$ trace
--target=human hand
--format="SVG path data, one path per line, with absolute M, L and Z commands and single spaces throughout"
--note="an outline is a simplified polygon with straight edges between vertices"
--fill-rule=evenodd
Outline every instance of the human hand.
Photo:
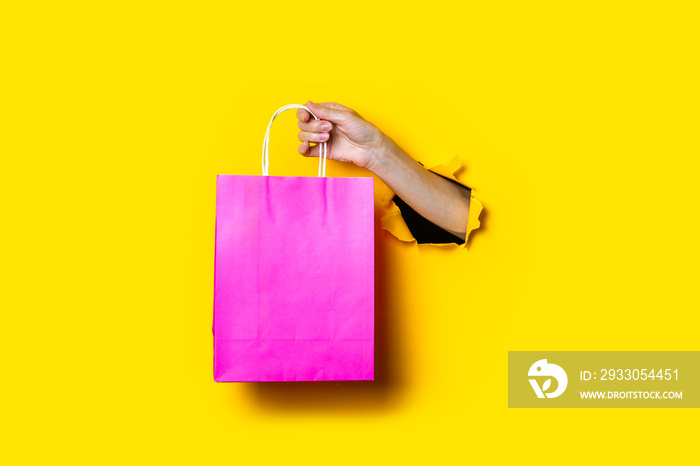
M 319 157 L 319 143 L 327 142 L 327 155 L 328 159 L 354 163 L 362 168 L 371 169 L 378 152 L 385 142 L 386 137 L 378 128 L 351 109 L 342 105 L 332 102 L 316 104 L 310 101 L 305 104 L 320 120 L 315 120 L 305 109 L 298 109 L 297 113 L 299 130 L 298 138 L 302 143 L 297 150 L 304 156 Z M 317 143 L 312 148 L 309 143 Z
M 320 120 L 316 120 L 304 109 L 297 109 L 300 145 L 298 150 L 302 155 L 319 157 L 319 143 L 328 142 L 327 157 L 333 160 L 350 162 L 369 170 L 380 179 L 406 203 L 427 220 L 456 236 L 466 238 L 470 198 L 469 189 L 428 170 L 416 161 L 374 125 L 349 108 L 333 102 L 315 104 L 310 101 L 305 104 Z M 312 148 L 309 143 L 317 143 Z

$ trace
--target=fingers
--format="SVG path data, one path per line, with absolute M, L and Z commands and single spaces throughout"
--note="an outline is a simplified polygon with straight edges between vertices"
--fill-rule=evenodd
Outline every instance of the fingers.
M 335 103 L 329 103 L 322 105 L 308 101 L 306 105 L 319 119 L 329 121 L 337 125 L 341 125 L 349 122 L 353 114 L 352 110 Z M 326 106 L 324 105 L 332 105 L 333 106 Z
M 324 132 L 329 132 L 332 128 L 332 123 L 324 120 L 316 120 L 306 121 L 298 120 L 298 127 L 303 131 L 319 133 Z
M 333 102 L 315 103 L 311 101 L 307 101 L 306 105 L 320 120 L 330 120 L 338 124 L 346 123 L 356 112 L 353 110 L 340 104 Z M 300 122 L 310 122 L 317 121 L 306 109 L 297 109 L 297 116 Z
M 313 118 L 312 117 L 307 110 L 301 108 L 297 110 L 297 116 L 300 121 L 306 122 Z
M 301 155 L 308 157 L 319 157 L 319 145 L 311 146 L 310 147 L 310 143 L 305 141 L 299 146 L 298 150 Z
M 316 132 L 303 131 L 299 131 L 298 135 L 298 139 L 303 142 L 312 142 L 316 143 L 328 141 L 329 137 L 329 133 L 325 132 L 316 133 Z
M 309 156 L 318 156 L 318 150 L 317 146 L 311 147 L 309 143 L 319 143 L 328 141 L 330 137 L 330 132 L 333 127 L 331 122 L 324 120 L 315 120 L 305 109 L 298 109 L 297 113 L 299 130 L 298 139 L 304 143 L 299 146 L 299 151 L 302 155 Z

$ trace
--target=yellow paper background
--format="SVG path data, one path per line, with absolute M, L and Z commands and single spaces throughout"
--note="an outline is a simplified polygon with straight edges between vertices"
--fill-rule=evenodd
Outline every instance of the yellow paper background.
M 2 453 L 8 464 L 107 463 L 267 464 L 278 463 L 383 464 L 416 461 L 442 464 L 545 463 L 558 456 L 568 462 L 636 463 L 681 461 L 696 457 L 696 410 L 508 410 L 507 405 L 507 350 L 698 350 L 698 125 L 697 10 L 694 2 L 446 2 L 425 4 L 357 2 L 178 3 L 12 3 L 3 6 L 0 21 L 2 71 L 0 142 L 2 189 Z M 309 100 L 334 100 L 356 109 L 429 167 L 459 156 L 468 163 L 462 178 L 477 190 L 486 210 L 467 250 L 402 243 L 377 226 L 377 384 L 214 384 L 211 327 L 216 173 L 258 174 L 264 127 L 278 106 Z M 274 122 L 270 174 L 314 176 L 316 162 L 298 156 L 294 113 L 289 112 Z M 363 170 L 330 162 L 330 176 L 365 176 Z

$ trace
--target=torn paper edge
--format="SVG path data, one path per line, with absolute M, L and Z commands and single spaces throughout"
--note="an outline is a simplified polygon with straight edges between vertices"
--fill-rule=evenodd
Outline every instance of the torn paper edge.
M 467 229 L 464 243 L 457 245 L 459 250 L 467 247 L 469 236 L 472 231 L 478 229 L 481 225 L 479 218 L 483 209 L 483 205 L 474 195 L 475 189 L 467 185 L 461 180 L 454 175 L 463 165 L 459 156 L 455 156 L 446 164 L 440 164 L 428 169 L 428 170 L 444 177 L 452 180 L 469 189 L 471 193 L 467 225 Z M 394 193 L 390 191 L 382 196 L 382 200 L 389 198 L 391 203 L 389 211 L 381 218 L 382 227 L 401 241 L 418 244 L 416 240 L 413 236 L 402 216 L 400 209 L 393 201 Z M 456 243 L 420 243 L 422 244 L 443 247 L 454 247 Z

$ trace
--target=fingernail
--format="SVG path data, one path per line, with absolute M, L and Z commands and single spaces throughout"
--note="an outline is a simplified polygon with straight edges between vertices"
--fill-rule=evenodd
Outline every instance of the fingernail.
M 331 127 L 329 123 L 323 123 L 321 126 L 321 130 L 323 131 L 327 131 L 331 129 Z
M 329 138 L 329 134 L 327 133 L 323 133 L 319 135 L 319 139 L 323 141 L 327 140 Z

